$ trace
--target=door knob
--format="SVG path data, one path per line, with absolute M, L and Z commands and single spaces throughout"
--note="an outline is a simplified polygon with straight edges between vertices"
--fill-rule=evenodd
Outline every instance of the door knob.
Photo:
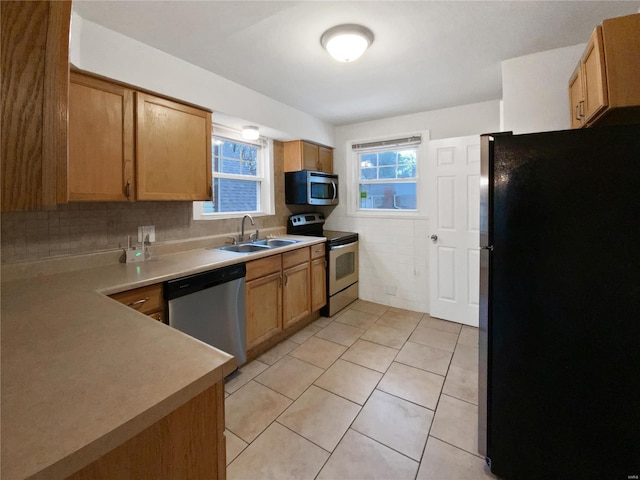
M 438 238 L 438 236 L 434 234 L 430 236 L 430 239 L 434 242 L 436 242 Z

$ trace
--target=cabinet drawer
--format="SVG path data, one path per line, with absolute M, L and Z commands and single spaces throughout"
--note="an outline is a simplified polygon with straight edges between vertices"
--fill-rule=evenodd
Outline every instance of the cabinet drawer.
M 317 244 L 313 245 L 310 247 L 311 251 L 311 258 L 314 259 L 322 257 L 326 256 L 325 255 L 325 245 L 326 244 L 322 243 L 321 244 Z
M 310 251 L 309 247 L 306 247 L 288 252 L 282 254 L 283 260 L 282 264 L 284 269 L 309 261 L 310 255 L 309 257 Z
M 282 256 L 279 254 L 274 255 L 257 260 L 251 261 L 246 263 L 246 281 L 265 276 L 276 272 L 280 272 L 282 263 Z
M 122 303 L 143 313 L 150 313 L 163 309 L 162 284 L 156 284 L 111 295 L 110 297 Z

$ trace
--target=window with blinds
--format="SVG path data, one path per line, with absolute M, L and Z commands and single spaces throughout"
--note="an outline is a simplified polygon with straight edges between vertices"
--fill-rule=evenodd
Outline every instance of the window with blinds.
M 418 154 L 422 136 L 409 137 L 375 142 L 353 144 L 352 148 L 358 159 L 359 197 L 359 210 L 393 210 L 416 211 L 418 203 Z
M 269 142 L 261 138 L 255 141 L 249 141 L 242 139 L 239 133 L 226 128 L 214 125 L 212 140 L 212 201 L 194 202 L 194 218 L 199 220 L 235 216 L 246 213 L 259 214 L 272 214 L 272 200 L 273 194 L 272 179 L 269 157 Z

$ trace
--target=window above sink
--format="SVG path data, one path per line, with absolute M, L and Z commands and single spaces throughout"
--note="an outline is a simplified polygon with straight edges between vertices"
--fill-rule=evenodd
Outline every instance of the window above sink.
M 243 140 L 240 132 L 214 124 L 211 146 L 212 150 L 212 184 L 213 201 L 194 202 L 193 215 L 195 220 L 211 220 L 225 218 L 236 218 L 247 213 L 257 216 L 274 214 L 274 201 L 272 140 L 262 137 L 255 141 Z

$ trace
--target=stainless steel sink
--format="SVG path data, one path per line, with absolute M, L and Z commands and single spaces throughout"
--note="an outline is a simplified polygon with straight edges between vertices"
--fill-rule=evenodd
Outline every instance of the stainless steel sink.
M 265 239 L 250 243 L 239 244 L 222 246 L 223 247 L 214 247 L 216 249 L 238 253 L 248 253 L 262 251 L 290 245 L 301 242 L 298 240 L 279 238 L 275 238 L 273 239 Z
M 294 244 L 299 242 L 298 240 L 278 238 L 272 239 L 263 239 L 253 243 L 259 245 L 265 245 L 270 248 L 274 248 L 286 246 Z
M 217 248 L 221 250 L 239 253 L 248 253 L 267 250 L 271 247 L 266 245 L 250 244 L 242 244 L 238 245 L 229 245 Z

